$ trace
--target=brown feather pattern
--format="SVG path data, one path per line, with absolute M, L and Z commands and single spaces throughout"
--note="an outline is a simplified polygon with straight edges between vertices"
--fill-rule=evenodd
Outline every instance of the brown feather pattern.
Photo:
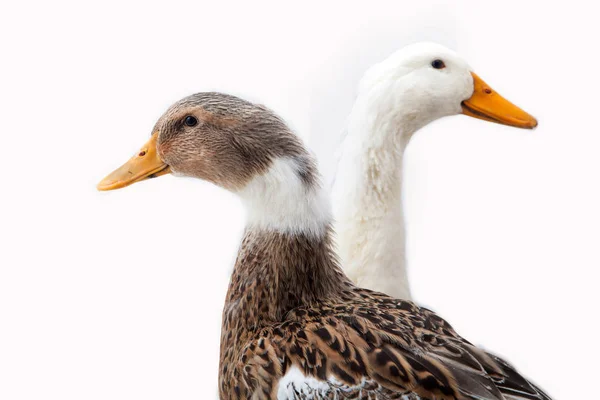
M 445 400 L 468 399 L 550 399 L 546 395 L 519 375 L 504 361 L 479 349 L 460 337 L 448 323 L 434 313 L 411 302 L 394 299 L 386 295 L 354 286 L 341 271 L 331 250 L 330 234 L 321 239 L 279 233 L 247 231 L 245 235 L 231 280 L 223 315 L 220 370 L 220 394 L 222 399 L 276 399 L 279 381 L 292 366 L 299 368 L 304 374 L 328 383 L 329 391 L 317 390 L 312 393 L 291 387 L 292 398 L 339 399 L 428 399 Z

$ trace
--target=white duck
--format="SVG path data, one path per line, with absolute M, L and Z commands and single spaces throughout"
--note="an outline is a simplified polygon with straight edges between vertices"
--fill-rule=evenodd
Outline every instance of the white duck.
M 348 122 L 347 134 L 343 143 L 332 195 L 340 255 L 346 274 L 359 286 L 386 293 L 396 298 L 411 299 L 406 267 L 405 250 L 405 228 L 401 197 L 403 154 L 406 146 L 414 133 L 432 121 L 443 117 L 462 113 L 476 118 L 521 128 L 534 128 L 538 124 L 534 118 L 499 95 L 471 71 L 467 63 L 454 52 L 440 45 L 429 43 L 420 43 L 404 47 L 384 61 L 370 68 L 360 82 L 358 94 Z

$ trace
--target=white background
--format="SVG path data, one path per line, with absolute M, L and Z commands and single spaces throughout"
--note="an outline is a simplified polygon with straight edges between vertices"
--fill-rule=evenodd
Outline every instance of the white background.
M 133 2 L 109 1 L 94 3 L 60 1 L 3 3 L 0 9 L 0 118 L 2 194 L 0 198 L 0 399 L 196 399 L 215 398 L 221 307 L 245 217 L 235 196 L 202 182 L 168 176 L 107 194 L 94 191 L 97 181 L 132 155 L 146 140 L 155 121 L 169 105 L 185 95 L 206 90 L 225 91 L 267 104 L 288 120 L 322 158 L 323 170 L 331 172 L 330 158 L 353 100 L 356 84 L 366 68 L 407 43 L 432 39 L 457 50 L 492 87 L 539 119 L 540 128 L 530 133 L 459 116 L 438 121 L 416 135 L 407 151 L 405 196 L 409 223 L 410 274 L 417 301 L 440 312 L 466 338 L 504 356 L 557 399 L 594 398 L 598 357 L 598 284 L 600 224 L 600 134 L 596 122 L 599 93 L 598 16 L 591 2 L 466 2 L 370 1 L 357 8 L 346 2 L 229 3 L 210 1 Z

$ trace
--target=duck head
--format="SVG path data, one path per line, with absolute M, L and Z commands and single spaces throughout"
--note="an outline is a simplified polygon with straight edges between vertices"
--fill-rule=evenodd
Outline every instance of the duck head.
M 284 157 L 294 159 L 300 173 L 310 176 L 314 167 L 301 142 L 289 129 L 282 119 L 266 108 L 233 96 L 220 93 L 211 92 L 195 94 L 179 101 L 169 108 L 156 124 L 149 140 L 130 160 L 103 179 L 96 187 L 102 191 L 118 189 L 140 181 L 170 173 L 199 178 L 213 183 L 231 191 L 238 191 L 245 187 L 254 177 L 267 171 L 276 159 Z
M 520 128 L 531 129 L 537 126 L 536 119 L 504 98 L 472 71 L 466 62 L 454 52 L 440 45 L 429 43 L 418 43 L 403 48 L 367 71 L 359 86 L 359 96 L 372 106 L 368 108 L 377 115 L 411 123 L 413 131 L 441 117 L 462 114 L 488 121 Z

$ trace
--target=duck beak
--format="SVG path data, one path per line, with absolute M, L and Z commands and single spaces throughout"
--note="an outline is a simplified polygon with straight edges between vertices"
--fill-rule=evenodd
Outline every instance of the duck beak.
M 488 121 L 520 128 L 531 129 L 535 128 L 538 124 L 535 118 L 507 100 L 493 90 L 480 78 L 475 73 L 471 73 L 473 78 L 474 88 L 474 92 L 470 98 L 462 102 L 462 106 L 463 114 L 476 118 Z
M 140 150 L 136 155 L 120 167 L 107 176 L 97 185 L 97 190 L 104 191 L 119 189 L 143 180 L 156 177 L 167 174 L 171 172 L 169 166 L 160 159 L 157 149 L 157 144 L 158 132 L 155 132 L 150 139 Z

